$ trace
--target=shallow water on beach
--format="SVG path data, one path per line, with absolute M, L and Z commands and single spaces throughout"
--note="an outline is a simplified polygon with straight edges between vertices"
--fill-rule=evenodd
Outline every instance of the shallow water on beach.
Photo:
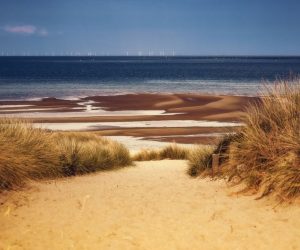
M 117 128 L 163 128 L 174 127 L 178 128 L 193 127 L 234 127 L 241 126 L 241 123 L 233 122 L 206 121 L 184 120 L 165 120 L 161 121 L 138 121 L 116 122 L 95 122 L 61 123 L 34 123 L 34 126 L 40 128 L 53 130 L 64 131 L 69 131 L 73 130 L 76 131 L 95 130 L 99 130 Z
M 172 93 L 176 92 L 225 94 L 244 95 L 256 95 L 263 86 L 262 82 L 268 81 L 272 83 L 279 78 L 285 79 L 300 74 L 300 57 L 58 57 L 0 57 L 0 100 L 38 99 L 44 97 L 54 97 L 70 99 L 76 99 L 80 97 L 95 95 L 111 95 L 142 92 L 161 93 Z

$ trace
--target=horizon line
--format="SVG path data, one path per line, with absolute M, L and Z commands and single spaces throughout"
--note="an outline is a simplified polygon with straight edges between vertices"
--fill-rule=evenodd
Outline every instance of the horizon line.
M 236 54 L 229 55 L 225 54 L 220 54 L 216 55 L 210 54 L 190 54 L 170 55 L 127 55 L 121 54 L 103 55 L 97 54 L 93 55 L 87 54 L 78 55 L 62 54 L 47 54 L 43 55 L 31 54 L 25 54 L 27 55 L 21 54 L 0 54 L 0 57 L 300 57 L 300 53 L 299 55 L 281 54 L 249 54 L 240 54 L 242 55 Z

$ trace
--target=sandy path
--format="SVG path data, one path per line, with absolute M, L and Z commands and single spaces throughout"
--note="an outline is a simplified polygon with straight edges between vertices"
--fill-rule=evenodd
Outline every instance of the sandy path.
M 274 203 L 264 200 L 255 201 L 252 197 L 237 197 L 228 195 L 228 189 L 222 181 L 214 182 L 206 180 L 189 178 L 185 173 L 187 164 L 183 161 L 166 161 L 142 162 L 133 167 L 111 172 L 104 172 L 93 175 L 71 178 L 48 183 L 35 184 L 30 191 L 19 192 L 0 206 L 0 249 L 300 249 L 300 207 L 295 205 L 287 207 L 274 207 Z

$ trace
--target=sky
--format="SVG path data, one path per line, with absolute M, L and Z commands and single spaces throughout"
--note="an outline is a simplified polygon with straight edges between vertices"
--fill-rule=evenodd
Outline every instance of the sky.
M 0 54 L 12 54 L 16 55 L 31 54 L 86 54 L 91 53 L 101 55 L 157 55 L 161 54 L 190 55 L 300 55 L 300 0 L 294 0 L 0 0 Z

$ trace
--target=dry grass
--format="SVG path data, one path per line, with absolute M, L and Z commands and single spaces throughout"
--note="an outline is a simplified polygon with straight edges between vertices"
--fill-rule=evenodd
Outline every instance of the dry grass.
M 0 189 L 9 189 L 22 186 L 29 180 L 35 180 L 45 178 L 53 178 L 71 175 L 88 173 L 100 170 L 106 170 L 131 164 L 131 159 L 128 151 L 123 145 L 94 135 L 83 133 L 54 133 L 39 129 L 33 128 L 31 124 L 24 121 L 13 119 L 0 119 Z
M 0 119 L 0 189 L 23 185 L 28 179 L 38 179 L 46 177 L 56 177 L 62 175 L 62 171 L 59 167 L 59 162 L 58 153 L 52 139 L 52 135 L 40 129 L 34 129 L 30 124 L 20 120 L 4 119 Z
M 215 154 L 219 154 L 220 156 L 219 163 L 222 164 L 229 161 L 228 160 L 229 158 L 228 149 L 231 142 L 240 136 L 240 134 L 232 134 L 232 133 L 226 135 L 220 139 L 216 147 L 202 147 L 194 148 L 189 154 L 188 161 L 189 159 L 189 165 L 188 174 L 194 177 L 197 176 L 205 176 L 211 173 L 212 171 L 212 155 Z
M 294 85 L 283 83 L 278 85 L 272 89 L 268 89 L 268 95 L 262 99 L 262 103 L 258 105 L 254 105 L 248 108 L 245 121 L 246 125 L 241 131 L 241 136 L 232 143 L 231 152 L 232 156 L 226 167 L 229 179 L 243 181 L 247 184 L 248 189 L 253 189 L 265 195 L 275 193 L 285 199 L 293 198 L 300 195 L 300 82 Z
M 284 199 L 288 199 L 295 198 L 300 196 L 300 81 L 295 82 L 283 82 L 270 89 L 269 87 L 266 94 L 259 103 L 249 106 L 247 110 L 247 115 L 244 121 L 245 125 L 236 136 L 229 138 L 225 148 L 220 153 L 222 161 L 223 174 L 230 181 L 234 183 L 242 183 L 246 184 L 246 190 L 250 190 L 261 195 L 275 194 Z
M 190 149 L 186 148 L 176 145 L 178 144 L 173 143 L 161 149 L 144 149 L 135 154 L 132 158 L 135 161 L 148 161 L 153 160 L 172 159 L 186 159 L 188 158 L 189 150 Z
M 117 142 L 106 139 L 92 134 L 84 133 L 60 133 L 55 136 L 60 150 L 60 156 L 61 164 L 63 168 L 65 175 L 69 175 L 82 174 L 93 172 L 101 170 L 107 170 L 118 167 L 126 166 L 131 164 L 131 160 L 129 152 L 123 145 Z
M 157 149 L 143 149 L 141 150 L 132 156 L 133 161 L 148 161 L 157 160 L 161 160 L 160 155 L 160 151 Z
M 161 149 L 160 154 L 161 159 L 187 159 L 188 157 L 189 149 L 187 148 L 181 147 L 173 143 Z
M 188 174 L 194 177 L 202 175 L 207 173 L 211 168 L 212 154 L 214 150 L 212 147 L 195 147 L 190 151 L 188 159 L 188 163 L 189 167 L 188 170 Z

